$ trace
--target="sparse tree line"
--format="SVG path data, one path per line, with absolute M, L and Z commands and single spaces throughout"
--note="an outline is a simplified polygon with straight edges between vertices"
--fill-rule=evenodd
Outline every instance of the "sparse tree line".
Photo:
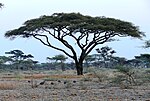
M 5 52 L 6 55 L 10 55 L 8 56 L 0 56 L 0 69 L 7 70 L 63 70 L 61 71 L 70 70 L 74 70 L 75 68 L 75 63 L 73 62 L 68 62 L 67 59 L 69 58 L 62 54 L 56 55 L 52 57 L 46 57 L 47 63 L 38 63 L 38 61 L 35 61 L 33 60 L 34 56 L 30 54 L 25 55 L 21 50 L 11 50 L 13 51 Z M 121 66 L 133 68 L 150 68 L 150 54 L 140 54 L 139 56 L 135 56 L 135 58 L 130 60 L 127 60 L 127 59 L 123 57 L 118 57 L 113 55 L 117 52 L 111 48 L 107 46 L 104 47 L 98 48 L 95 51 L 98 53 L 96 54 L 88 55 L 85 59 L 83 64 L 83 68 L 95 67 L 96 68 L 112 68 L 114 69 L 118 67 L 119 66 Z

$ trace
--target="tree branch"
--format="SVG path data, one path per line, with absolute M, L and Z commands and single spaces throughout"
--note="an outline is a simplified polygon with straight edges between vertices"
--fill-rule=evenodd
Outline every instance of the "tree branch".
M 71 58 L 75 57 L 73 56 L 72 56 L 67 52 L 64 50 L 54 46 L 50 44 L 48 37 L 45 35 L 35 34 L 31 35 L 36 39 L 43 43 L 43 44 L 47 46 L 55 49 L 60 51 L 64 53 Z M 46 42 L 48 43 L 46 43 L 40 38 L 36 36 L 38 36 L 46 38 Z
M 70 49 L 73 55 L 74 56 L 69 55 L 68 52 L 67 52 L 63 50 L 64 53 L 68 56 L 74 59 L 77 59 L 77 55 L 75 51 L 71 45 L 65 40 L 62 38 L 65 38 L 61 36 L 61 32 L 62 30 L 61 29 L 55 30 L 57 29 L 52 29 L 54 30 L 54 34 L 52 34 L 48 29 L 47 31 L 44 27 L 43 30 L 44 30 L 54 37 L 54 38 L 58 40 L 69 49 Z M 63 49 L 57 48 L 55 47 L 55 49 L 63 51 L 61 50 Z M 56 34 L 57 31 L 58 34 Z M 55 46 L 51 47 L 53 48 Z M 48 38 L 47 35 L 46 37 Z M 67 34 L 67 33 L 66 32 L 66 34 Z M 52 45 L 51 44 L 51 46 L 52 46 Z

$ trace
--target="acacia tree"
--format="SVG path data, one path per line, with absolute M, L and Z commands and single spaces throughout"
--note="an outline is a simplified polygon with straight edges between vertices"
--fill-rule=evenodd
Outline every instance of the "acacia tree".
M 67 59 L 67 57 L 63 56 L 65 55 L 60 54 L 58 55 L 57 55 L 53 57 L 49 58 L 51 57 L 47 57 L 48 60 L 53 60 L 57 61 L 55 62 L 60 61 L 60 63 L 62 71 L 66 71 L 65 70 L 64 64 L 65 65 L 64 63 Z
M 31 54 L 25 55 L 24 54 L 21 50 L 13 50 L 9 52 L 5 52 L 5 54 L 9 54 L 12 55 L 8 57 L 11 58 L 14 63 L 17 64 L 17 68 L 19 71 L 19 65 L 26 59 L 34 58 Z
M 144 34 L 143 32 L 139 31 L 138 27 L 133 25 L 132 23 L 124 21 L 122 21 L 118 19 L 103 17 L 96 17 L 86 16 L 79 13 L 55 13 L 50 16 L 45 16 L 45 15 L 38 18 L 32 19 L 25 22 L 20 28 L 8 31 L 5 33 L 5 37 L 13 39 L 17 36 L 22 36 L 20 37 L 26 38 L 33 37 L 41 42 L 45 45 L 49 47 L 53 48 L 62 52 L 75 61 L 78 76 L 83 74 L 83 62 L 85 58 L 92 50 L 94 48 L 98 45 L 106 42 L 111 41 L 114 36 L 122 36 L 124 37 L 129 36 L 139 38 L 141 38 Z M 51 43 L 51 37 L 52 37 L 65 46 L 68 50 L 63 49 L 65 48 L 60 48 L 60 46 L 57 47 L 56 45 Z M 80 50 L 80 53 L 77 51 L 72 43 L 70 43 L 70 39 L 72 42 L 74 41 Z
M 99 52 L 99 54 L 101 58 L 100 60 L 104 62 L 104 67 L 107 68 L 108 67 L 108 63 L 111 59 L 113 54 L 116 53 L 115 50 L 114 51 L 111 47 L 105 46 L 106 47 L 97 48 L 96 50 L 98 54 Z

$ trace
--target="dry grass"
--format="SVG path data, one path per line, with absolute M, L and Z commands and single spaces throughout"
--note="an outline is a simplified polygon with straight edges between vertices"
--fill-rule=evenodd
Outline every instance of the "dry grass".
M 18 85 L 14 82 L 1 82 L 0 85 L 0 90 L 12 90 L 16 88 L 17 86 Z
M 68 74 L 60 75 L 55 75 L 41 74 L 34 74 L 32 75 L 23 75 L 25 76 L 22 75 L 21 79 L 31 79 L 31 78 L 35 79 L 48 78 L 56 78 L 57 79 L 62 78 L 60 79 L 64 78 L 69 79 L 78 78 L 82 78 L 86 76 L 87 77 L 91 77 L 92 78 L 96 76 L 92 74 L 80 75 L 72 75 Z M 17 77 L 13 76 L 4 76 L 6 77 L 2 77 L 0 78 L 7 79 L 12 79 Z
M 94 77 L 94 75 L 72 75 L 68 74 L 67 76 L 67 74 L 61 75 L 50 75 L 40 74 L 36 74 L 32 76 L 27 76 L 24 78 L 30 78 L 31 77 L 36 79 L 41 78 L 59 78 L 57 79 L 62 78 L 60 79 L 64 78 L 68 79 L 79 78 L 83 78 L 84 76 L 89 77 Z
M 2 75 L 0 79 L 0 101 L 32 101 L 30 100 L 39 101 L 126 101 L 147 101 L 149 100 L 150 92 L 150 87 L 148 86 L 141 85 L 137 87 L 136 86 L 132 88 L 128 89 L 125 89 L 120 87 L 120 83 L 115 83 L 111 82 L 113 78 L 114 78 L 121 74 L 113 70 L 99 70 L 95 70 L 96 72 L 91 71 L 81 76 L 77 76 L 75 73 L 69 74 L 65 73 L 55 74 L 53 76 L 53 72 L 52 74 L 43 72 L 38 74 L 37 73 L 29 74 L 20 74 L 16 76 L 17 75 Z M 39 84 L 44 81 L 47 81 L 43 84 Z M 145 84 L 149 85 L 149 81 Z M 141 75 L 146 75 L 142 73 L 141 73 Z M 6 92 L 2 91 L 6 89 Z M 140 75 L 137 77 L 140 78 Z M 114 84 L 109 84 L 112 83 Z

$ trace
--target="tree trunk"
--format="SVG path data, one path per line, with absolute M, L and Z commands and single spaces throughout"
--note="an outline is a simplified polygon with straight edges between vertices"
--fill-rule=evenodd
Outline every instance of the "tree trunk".
M 83 75 L 83 63 L 82 62 L 78 62 L 76 63 L 77 75 Z
M 61 63 L 61 67 L 62 71 L 65 71 L 65 65 L 62 61 Z

